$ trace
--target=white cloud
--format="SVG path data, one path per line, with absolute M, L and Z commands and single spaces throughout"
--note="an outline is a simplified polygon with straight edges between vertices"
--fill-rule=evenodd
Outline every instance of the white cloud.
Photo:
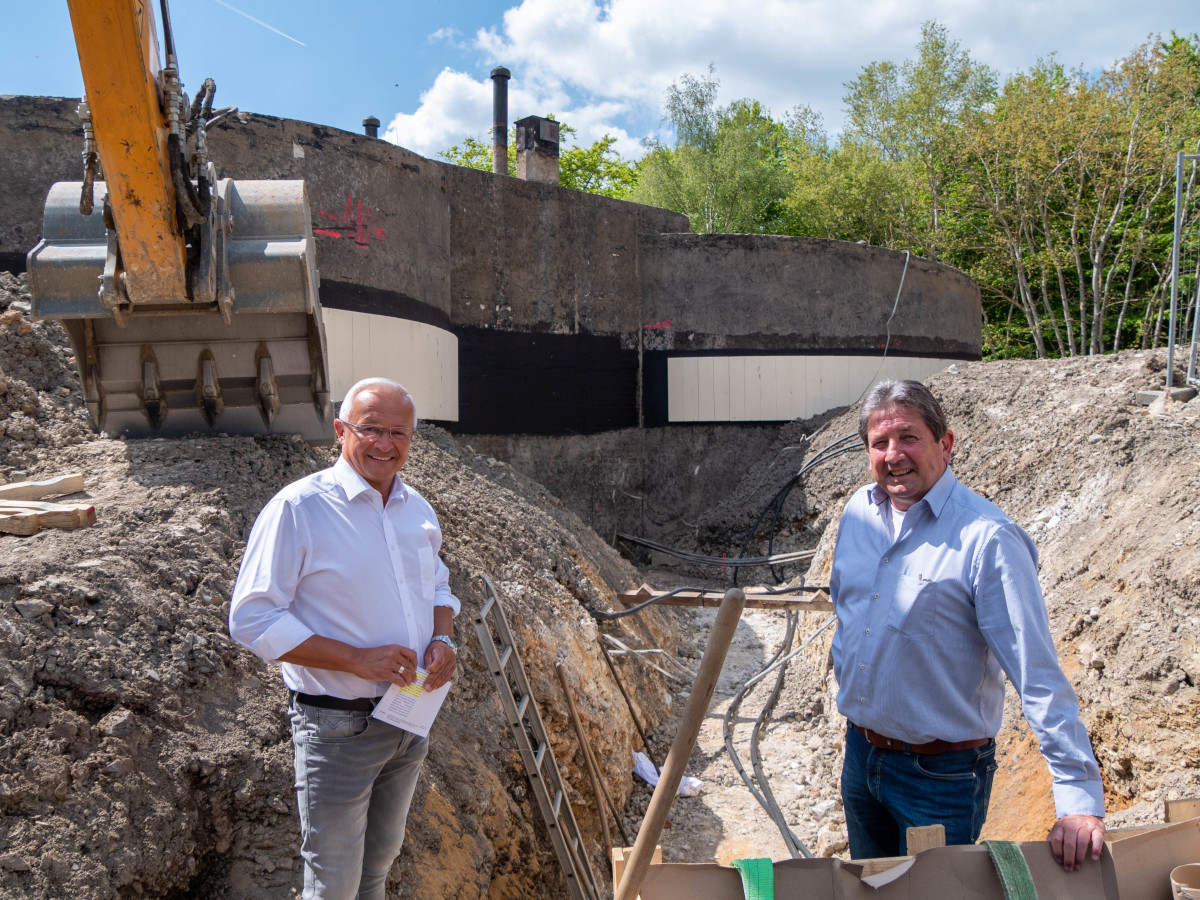
M 444 43 L 455 48 L 463 48 L 467 46 L 464 42 L 462 34 L 458 29 L 452 26 L 448 26 L 439 29 L 430 34 L 427 39 L 429 44 Z
M 435 152 L 468 136 L 486 134 L 490 128 L 491 84 L 486 73 L 497 61 L 512 70 L 509 105 L 511 118 L 552 112 L 578 130 L 578 143 L 587 144 L 608 133 L 618 137 L 620 151 L 628 157 L 640 155 L 640 138 L 657 127 L 665 89 L 683 73 L 703 74 L 711 61 L 721 82 L 720 103 L 746 97 L 760 100 L 777 119 L 802 102 L 820 111 L 830 132 L 841 131 L 845 86 L 871 61 L 904 59 L 914 54 L 922 22 L 936 18 L 972 57 L 997 69 L 1002 78 L 1055 51 L 1064 65 L 1095 69 L 1112 64 L 1152 32 L 1187 31 L 1195 16 L 1189 0 L 1147 0 L 1134 6 L 1118 0 L 1061 0 L 1052 6 L 1040 0 L 929 0 L 919 6 L 900 0 L 868 0 L 852 6 L 836 0 L 763 0 L 752 7 L 726 0 L 624 0 L 526 0 L 504 12 L 501 23 L 476 31 L 473 49 L 488 66 L 477 77 L 444 69 L 413 114 L 398 114 L 386 131 L 389 138 L 422 153 Z

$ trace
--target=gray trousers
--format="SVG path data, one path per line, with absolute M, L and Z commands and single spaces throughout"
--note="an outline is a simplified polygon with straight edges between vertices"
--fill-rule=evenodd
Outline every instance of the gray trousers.
M 293 699 L 289 710 L 295 755 L 295 782 L 302 835 L 301 853 L 304 861 L 304 900 L 384 900 L 386 879 L 403 842 L 406 820 L 422 762 L 428 751 L 428 740 L 374 719 L 367 712 L 335 710 L 313 707 Z

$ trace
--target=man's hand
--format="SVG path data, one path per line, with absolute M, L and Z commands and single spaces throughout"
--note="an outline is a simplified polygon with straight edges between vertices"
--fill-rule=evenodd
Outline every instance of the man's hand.
M 307 667 L 346 672 L 368 681 L 387 681 L 402 687 L 414 683 L 416 679 L 417 655 L 413 649 L 396 645 L 387 645 L 369 648 L 358 648 L 340 641 L 317 635 L 313 635 L 292 650 L 280 657 L 281 661 Z
M 396 644 L 362 649 L 358 655 L 356 669 L 353 674 L 368 681 L 387 681 L 404 688 L 417 680 L 417 657 L 414 650 Z
M 446 644 L 439 640 L 433 640 L 429 644 L 425 654 L 424 665 L 428 673 L 424 688 L 426 692 L 436 690 L 449 681 L 456 668 L 456 653 Z
M 1067 872 L 1079 869 L 1088 855 L 1094 860 L 1099 860 L 1105 833 L 1105 827 L 1103 819 L 1088 815 L 1068 815 L 1059 819 L 1050 830 L 1048 838 L 1054 858 Z

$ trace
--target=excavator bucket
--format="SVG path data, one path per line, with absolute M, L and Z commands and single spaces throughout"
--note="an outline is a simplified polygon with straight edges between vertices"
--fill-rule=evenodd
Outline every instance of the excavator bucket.
M 221 181 L 214 192 L 215 225 L 190 253 L 200 256 L 188 270 L 190 297 L 157 298 L 134 304 L 123 291 L 120 250 L 103 220 L 104 185 L 97 181 L 94 213 L 80 215 L 80 182 L 53 184 L 46 201 L 42 239 L 27 256 L 34 317 L 60 319 L 69 334 L 93 427 L 113 435 L 174 437 L 190 434 L 299 434 L 310 440 L 328 440 L 332 432 L 325 346 L 309 207 L 303 181 Z

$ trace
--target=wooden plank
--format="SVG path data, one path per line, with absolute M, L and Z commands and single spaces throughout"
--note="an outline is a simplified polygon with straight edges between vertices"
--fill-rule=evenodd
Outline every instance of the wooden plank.
M 906 831 L 907 850 L 909 855 L 913 856 L 927 849 L 946 846 L 945 837 L 945 828 L 943 824 L 932 824 L 934 825 L 909 827 Z
M 38 518 L 38 513 L 33 511 L 8 515 L 0 514 L 0 533 L 11 534 L 21 536 L 29 536 L 39 531 Z
M 855 859 L 851 861 L 851 865 L 860 867 L 859 878 L 865 878 L 889 870 L 912 859 L 911 855 L 910 856 L 891 857 L 866 859 Z
M 1200 799 L 1190 798 L 1188 799 L 1166 800 L 1164 816 L 1167 823 L 1173 823 L 1185 821 L 1195 818 L 1200 817 Z
M 61 504 L 33 501 L 0 500 L 0 532 L 26 536 L 35 533 L 41 528 L 57 528 L 68 530 L 94 525 L 96 519 L 95 506 L 83 504 Z
M 49 496 L 76 493 L 84 490 L 84 476 L 77 473 L 40 481 L 24 481 L 0 485 L 0 500 L 15 500 L 26 501 L 39 500 Z
M 611 852 L 611 859 L 614 885 L 619 885 L 629 857 L 633 848 L 612 847 Z M 662 864 L 662 846 L 656 844 L 651 862 L 652 866 Z
M 833 607 L 826 592 L 819 591 L 807 596 L 785 595 L 768 595 L 747 590 L 745 608 L 814 611 L 832 611 Z M 718 608 L 723 595 L 715 592 L 682 592 L 658 601 L 655 605 L 699 608 Z M 643 586 L 639 591 L 617 594 L 618 598 L 625 607 L 630 607 L 666 593 L 650 591 Z

